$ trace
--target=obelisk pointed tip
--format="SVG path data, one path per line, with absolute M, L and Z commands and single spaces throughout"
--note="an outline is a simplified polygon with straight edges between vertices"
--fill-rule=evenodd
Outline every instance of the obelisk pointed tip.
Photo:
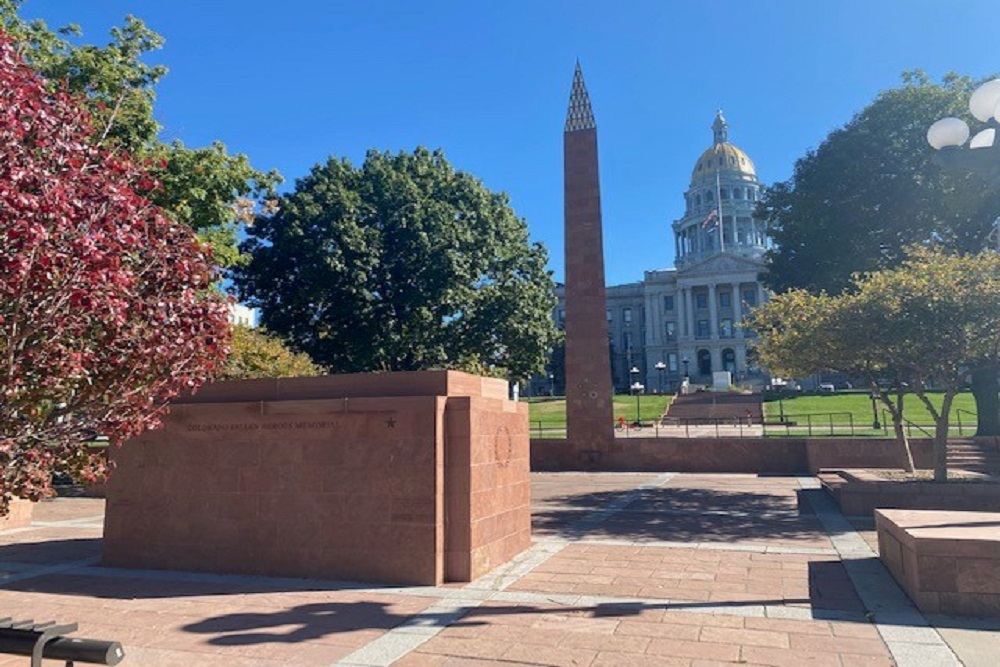
M 594 118 L 588 93 L 584 82 L 582 70 L 579 60 L 577 58 L 573 79 L 564 132 L 571 132 L 596 128 L 596 123 Z

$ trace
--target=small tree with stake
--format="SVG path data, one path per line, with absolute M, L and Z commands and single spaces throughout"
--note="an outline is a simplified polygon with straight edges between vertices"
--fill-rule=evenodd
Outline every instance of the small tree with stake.
M 0 466 L 0 514 L 6 513 L 11 497 L 37 500 L 49 493 L 52 469 L 70 466 L 87 476 L 100 472 L 100 460 L 87 454 L 85 442 L 99 432 L 115 444 L 157 425 L 166 400 L 200 385 L 226 357 L 229 335 L 226 299 L 212 288 L 216 275 L 206 248 L 186 225 L 172 220 L 137 192 L 155 189 L 155 181 L 121 149 L 113 153 L 98 147 L 85 105 L 66 92 L 53 92 L 23 61 L 11 40 L 0 32 Z

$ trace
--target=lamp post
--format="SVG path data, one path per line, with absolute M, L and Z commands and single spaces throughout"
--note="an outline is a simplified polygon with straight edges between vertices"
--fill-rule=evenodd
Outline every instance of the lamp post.
M 636 399 L 636 420 L 635 422 L 636 426 L 641 425 L 641 420 L 640 397 L 643 390 L 645 388 L 644 385 L 637 381 L 631 385 L 631 389 L 635 395 Z
M 873 421 L 872 425 L 873 429 L 877 430 L 881 428 L 880 422 L 878 418 L 876 403 L 880 398 L 880 394 L 876 391 L 872 391 L 870 398 L 872 406 Z
M 663 383 L 664 372 L 666 368 L 666 364 L 661 360 L 654 365 L 654 367 L 659 373 L 659 392 L 661 395 L 664 391 L 664 381 Z
M 629 371 L 631 377 L 633 381 L 630 387 L 630 391 L 636 395 L 637 401 L 637 416 L 636 423 L 638 423 L 640 414 L 639 409 L 639 390 L 644 386 L 639 382 L 638 378 L 641 371 L 637 366 L 632 366 Z
M 550 397 L 554 397 L 555 396 L 554 387 L 554 374 L 550 373 L 548 377 L 550 381 Z
M 969 100 L 969 110 L 972 116 L 987 125 L 969 140 L 971 130 L 964 120 L 952 117 L 939 120 L 928 127 L 927 140 L 936 151 L 933 161 L 945 169 L 961 174 L 974 173 L 988 184 L 1000 185 L 1000 144 L 997 136 L 1000 125 L 1000 78 L 985 82 L 973 92 Z M 990 405 L 993 401 L 982 401 L 981 397 L 991 395 L 995 397 L 1000 387 L 998 380 L 998 366 L 991 364 L 971 369 L 973 393 L 976 397 L 977 405 Z M 977 435 L 994 434 L 999 418 L 993 408 L 984 409 L 979 408 L 977 419 Z M 987 237 L 996 252 L 1000 252 L 1000 216 L 993 221 L 991 234 Z M 968 148 L 963 148 L 968 139 Z
M 785 422 L 785 416 L 783 406 L 783 395 L 784 385 L 779 385 L 778 388 L 779 414 L 779 420 L 783 425 Z

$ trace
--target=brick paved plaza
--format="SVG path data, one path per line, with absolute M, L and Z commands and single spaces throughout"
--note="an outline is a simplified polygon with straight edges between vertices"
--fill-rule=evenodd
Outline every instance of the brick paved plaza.
M 79 636 L 122 641 L 127 664 L 148 667 L 223 665 L 249 667 L 287 665 L 504 665 L 661 666 L 758 665 L 873 666 L 996 665 L 1000 659 L 1000 622 L 923 616 L 910 604 L 875 557 L 872 524 L 866 520 L 846 520 L 817 489 L 814 478 L 692 474 L 556 473 L 533 475 L 534 546 L 506 567 L 468 585 L 397 587 L 337 582 L 100 568 L 103 500 L 66 497 L 38 505 L 31 527 L 0 531 L 0 616 L 80 623 Z M 26 665 L 28 658 L 0 656 L 0 667 Z M 799 511 L 798 492 L 812 511 Z

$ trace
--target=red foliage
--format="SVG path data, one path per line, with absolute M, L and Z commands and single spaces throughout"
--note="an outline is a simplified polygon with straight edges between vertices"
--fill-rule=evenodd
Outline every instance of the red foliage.
M 84 456 L 83 442 L 102 433 L 115 445 L 157 425 L 166 400 L 202 384 L 225 359 L 230 335 L 226 299 L 211 287 L 216 277 L 209 251 L 186 225 L 176 223 L 136 192 L 156 185 L 129 156 L 100 149 L 84 107 L 68 94 L 48 91 L 44 82 L 21 60 L 10 40 L 0 32 L 0 466 L 0 515 L 12 496 L 37 499 L 49 493 L 51 469 L 58 466 L 82 466 L 84 474 L 96 472 L 101 457 Z

